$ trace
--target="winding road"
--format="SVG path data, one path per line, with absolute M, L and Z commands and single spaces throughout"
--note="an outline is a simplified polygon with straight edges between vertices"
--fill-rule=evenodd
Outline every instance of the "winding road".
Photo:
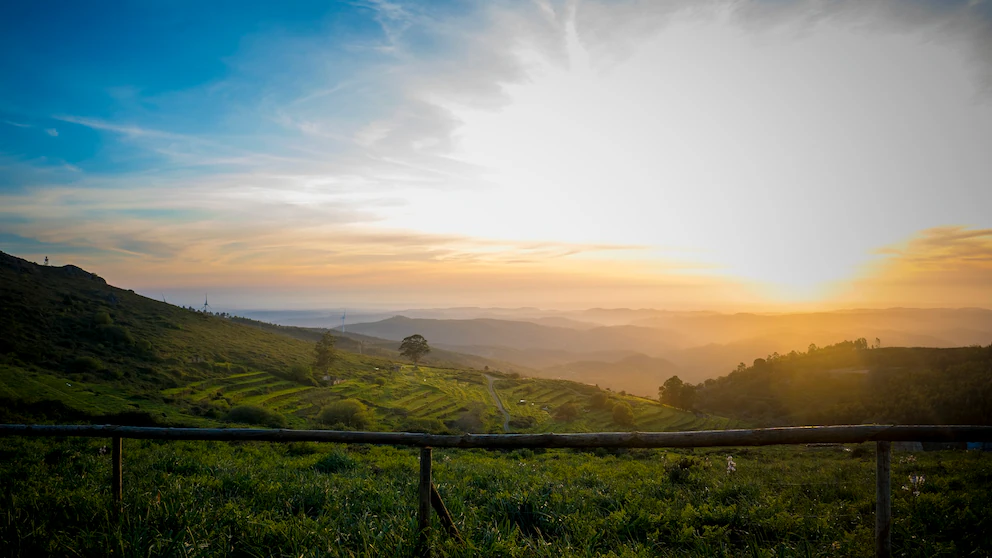
M 488 381 L 488 386 L 489 392 L 496 404 L 499 410 L 504 416 L 504 425 L 503 423 L 504 432 L 509 432 L 510 428 L 509 427 L 510 415 L 503 405 L 500 399 L 496 393 L 493 385 L 494 381 L 493 377 L 487 374 L 484 374 Z

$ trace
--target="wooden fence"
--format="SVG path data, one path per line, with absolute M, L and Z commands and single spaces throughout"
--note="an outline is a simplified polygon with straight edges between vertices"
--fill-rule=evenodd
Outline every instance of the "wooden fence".
M 668 448 L 876 442 L 876 557 L 891 557 L 891 442 L 992 442 L 992 426 L 918 426 L 864 425 L 772 428 L 762 429 L 671 432 L 639 432 L 445 435 L 393 432 L 354 432 L 321 430 L 168 428 L 101 425 L 32 425 L 0 424 L 0 436 L 59 437 L 68 436 L 91 437 L 108 437 L 112 439 L 113 475 L 112 494 L 116 502 L 121 502 L 123 482 L 122 442 L 123 438 L 174 440 L 295 442 L 303 441 L 354 444 L 400 445 L 421 447 L 418 507 L 418 554 L 429 557 L 428 539 L 431 508 L 435 510 L 445 531 L 452 537 L 461 538 L 432 481 L 432 447 L 506 449 L 539 448 Z

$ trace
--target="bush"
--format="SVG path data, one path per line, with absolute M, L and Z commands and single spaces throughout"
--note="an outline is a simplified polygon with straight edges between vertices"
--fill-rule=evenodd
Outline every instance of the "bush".
M 536 418 L 532 416 L 524 416 L 518 417 L 511 418 L 508 425 L 514 428 L 523 429 L 530 428 L 536 425 Z
M 607 394 L 601 391 L 600 391 L 593 394 L 590 398 L 589 403 L 591 408 L 596 409 L 605 409 L 609 403 L 609 399 Z
M 104 369 L 104 364 L 97 358 L 89 356 L 82 356 L 74 359 L 69 365 L 69 371 L 77 373 L 90 373 L 99 371 Z
M 318 415 L 318 420 L 323 423 L 330 425 L 339 424 L 358 429 L 363 429 L 370 426 L 373 418 L 367 407 L 361 402 L 356 399 L 346 399 L 334 402 L 324 407 Z
M 414 432 L 436 434 L 446 434 L 451 432 L 439 419 L 433 418 L 412 418 L 405 420 L 402 424 L 402 430 L 409 432 Z
M 622 401 L 613 406 L 613 419 L 615 423 L 621 426 L 632 426 L 634 423 L 634 416 L 632 408 L 628 403 Z
M 574 420 L 578 418 L 580 410 L 574 403 L 569 402 L 562 405 L 555 410 L 554 418 L 559 421 L 564 421 L 566 422 Z
M 96 328 L 102 340 L 115 344 L 130 345 L 135 345 L 135 339 L 129 330 L 125 327 L 117 325 L 101 325 Z
M 109 313 L 106 311 L 101 310 L 94 313 L 93 318 L 93 324 L 98 327 L 108 325 L 112 325 L 113 321 Z
M 291 366 L 289 373 L 289 379 L 290 379 L 299 383 L 310 384 L 313 380 L 311 368 L 307 365 L 298 363 Z
M 238 422 L 248 424 L 267 426 L 275 428 L 283 428 L 287 426 L 287 419 L 282 415 L 264 408 L 252 405 L 242 405 L 232 408 L 227 415 L 227 420 L 231 422 Z

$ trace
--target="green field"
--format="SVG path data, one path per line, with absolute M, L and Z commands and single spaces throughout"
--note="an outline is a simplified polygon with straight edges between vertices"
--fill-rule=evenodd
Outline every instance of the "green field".
M 415 539 L 418 451 L 403 448 L 312 444 L 124 441 L 124 514 L 115 518 L 109 490 L 110 457 L 99 450 L 107 440 L 55 440 L 7 438 L 0 441 L 0 556 L 410 556 Z M 438 556 L 873 556 L 874 453 L 871 446 L 810 448 L 796 446 L 758 449 L 722 448 L 691 451 L 637 450 L 615 452 L 434 450 L 434 480 L 466 542 L 462 546 L 442 533 L 435 517 L 431 541 Z M 992 545 L 992 454 L 960 451 L 893 455 L 893 542 L 896 556 L 985 556 Z M 925 476 L 918 495 L 901 487 L 913 473 Z M 727 455 L 736 461 L 736 472 L 727 473 Z

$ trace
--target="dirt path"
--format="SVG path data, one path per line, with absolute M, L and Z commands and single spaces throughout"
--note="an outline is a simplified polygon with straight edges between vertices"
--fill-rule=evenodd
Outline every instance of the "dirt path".
M 484 374 L 488 381 L 488 386 L 489 392 L 495 402 L 499 410 L 504 416 L 504 425 L 503 423 L 504 432 L 509 432 L 510 428 L 509 427 L 510 415 L 503 405 L 494 388 L 494 378 L 488 374 Z

